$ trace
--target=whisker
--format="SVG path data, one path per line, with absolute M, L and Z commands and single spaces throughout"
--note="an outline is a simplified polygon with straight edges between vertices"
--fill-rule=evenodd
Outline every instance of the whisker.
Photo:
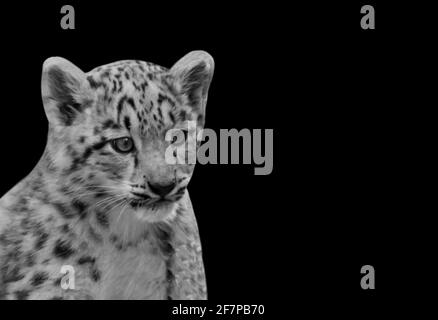
M 125 197 L 125 195 L 121 195 L 116 198 L 112 199 L 112 201 L 110 201 L 101 208 L 103 210 L 104 210 L 108 207 L 109 207 L 114 204 L 121 200 L 123 200 Z
M 95 208 L 99 208 L 103 209 L 108 205 L 111 203 L 112 203 L 125 197 L 125 195 L 116 195 L 114 196 L 108 197 L 95 203 L 94 206 Z
M 117 225 L 122 215 L 128 206 L 129 205 L 127 201 L 125 204 L 125 205 L 120 212 L 116 223 Z
M 120 202 L 120 203 L 117 204 L 112 208 L 109 210 L 114 210 L 118 208 L 120 206 L 121 206 L 126 203 L 126 199 L 122 199 Z

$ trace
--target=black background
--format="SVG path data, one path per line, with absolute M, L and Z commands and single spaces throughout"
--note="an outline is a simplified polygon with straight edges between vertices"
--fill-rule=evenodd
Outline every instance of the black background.
M 309 2 L 305 4 L 246 4 L 204 3 L 177 5 L 169 3 L 158 5 L 146 1 L 109 3 L 70 1 L 76 12 L 76 30 L 62 30 L 60 24 L 62 3 L 2 5 L 1 22 L 3 65 L 2 120 L 1 194 L 5 193 L 31 170 L 42 154 L 46 142 L 47 125 L 40 97 L 41 63 L 50 56 L 62 56 L 86 71 L 100 65 L 123 59 L 140 59 L 169 67 L 190 50 L 206 50 L 215 58 L 216 68 L 209 95 L 206 126 L 213 129 L 274 128 L 274 170 L 269 176 L 254 176 L 254 165 L 198 165 L 189 188 L 201 234 L 210 300 L 220 303 L 266 303 L 270 300 L 282 301 L 291 307 L 305 301 L 327 301 L 346 302 L 364 308 L 402 288 L 401 272 L 420 255 L 411 242 L 416 224 L 412 217 L 412 195 L 406 186 L 413 175 L 410 164 L 416 120 L 414 104 L 420 104 L 419 97 L 412 92 L 412 83 L 423 79 L 413 75 L 420 62 L 422 25 L 414 25 L 407 17 L 420 17 L 418 9 L 373 2 L 325 3 Z M 376 268 L 376 291 L 365 291 L 360 288 L 360 267 L 367 263 Z M 360 7 L 372 3 L 376 11 L 376 30 L 361 30 Z

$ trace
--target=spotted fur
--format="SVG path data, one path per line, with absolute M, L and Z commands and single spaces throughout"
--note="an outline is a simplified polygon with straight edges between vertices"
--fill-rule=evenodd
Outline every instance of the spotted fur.
M 169 129 L 185 127 L 187 121 L 196 121 L 198 129 L 203 127 L 208 90 L 214 67 L 213 59 L 206 52 L 196 51 L 188 54 L 169 69 L 143 61 L 127 60 L 105 65 L 85 73 L 66 59 L 54 57 L 45 61 L 42 74 L 42 98 L 49 125 L 49 133 L 45 151 L 40 161 L 31 173 L 0 199 L 0 299 L 206 299 L 206 285 L 198 230 L 187 190 L 194 166 L 189 164 L 170 165 L 163 159 L 169 143 L 164 137 Z M 75 273 L 75 288 L 66 290 L 61 287 L 62 277 L 61 268 L 66 265 L 73 266 Z M 123 136 L 132 139 L 134 147 L 130 153 L 119 153 L 112 143 Z M 157 191 L 151 186 L 172 184 L 172 190 L 158 201 Z

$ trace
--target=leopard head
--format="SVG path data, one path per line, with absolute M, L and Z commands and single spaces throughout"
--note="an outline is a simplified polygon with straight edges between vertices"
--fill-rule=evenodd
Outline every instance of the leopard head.
M 86 73 L 67 60 L 59 57 L 51 57 L 44 62 L 42 76 L 42 98 L 49 125 L 48 140 L 44 157 L 45 169 L 63 193 L 84 201 L 97 202 L 126 209 L 127 214 L 132 214 L 143 219 L 154 221 L 165 219 L 184 195 L 194 169 L 194 164 L 168 161 L 167 154 L 174 137 L 169 138 L 169 130 L 179 129 L 184 133 L 184 139 L 196 133 L 189 129 L 188 123 L 195 123 L 195 131 L 203 128 L 209 86 L 213 75 L 214 61 L 208 53 L 201 51 L 194 51 L 183 57 L 170 69 L 138 60 L 126 60 L 98 67 Z

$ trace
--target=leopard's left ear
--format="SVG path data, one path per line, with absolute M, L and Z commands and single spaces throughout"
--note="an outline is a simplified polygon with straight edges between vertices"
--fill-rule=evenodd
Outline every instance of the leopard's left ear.
M 188 104 L 201 114 L 204 114 L 208 94 L 208 90 L 213 76 L 214 68 L 214 61 L 211 55 L 204 51 L 192 51 L 179 60 L 170 70 L 176 80 L 175 84 L 177 91 L 185 96 Z
M 85 73 L 68 60 L 60 57 L 53 57 L 48 59 L 43 63 L 42 80 L 41 84 L 42 88 L 42 97 L 45 110 L 48 119 L 51 124 L 65 126 L 70 126 L 78 117 L 82 112 L 86 106 L 90 104 L 91 94 L 89 83 L 86 79 Z

